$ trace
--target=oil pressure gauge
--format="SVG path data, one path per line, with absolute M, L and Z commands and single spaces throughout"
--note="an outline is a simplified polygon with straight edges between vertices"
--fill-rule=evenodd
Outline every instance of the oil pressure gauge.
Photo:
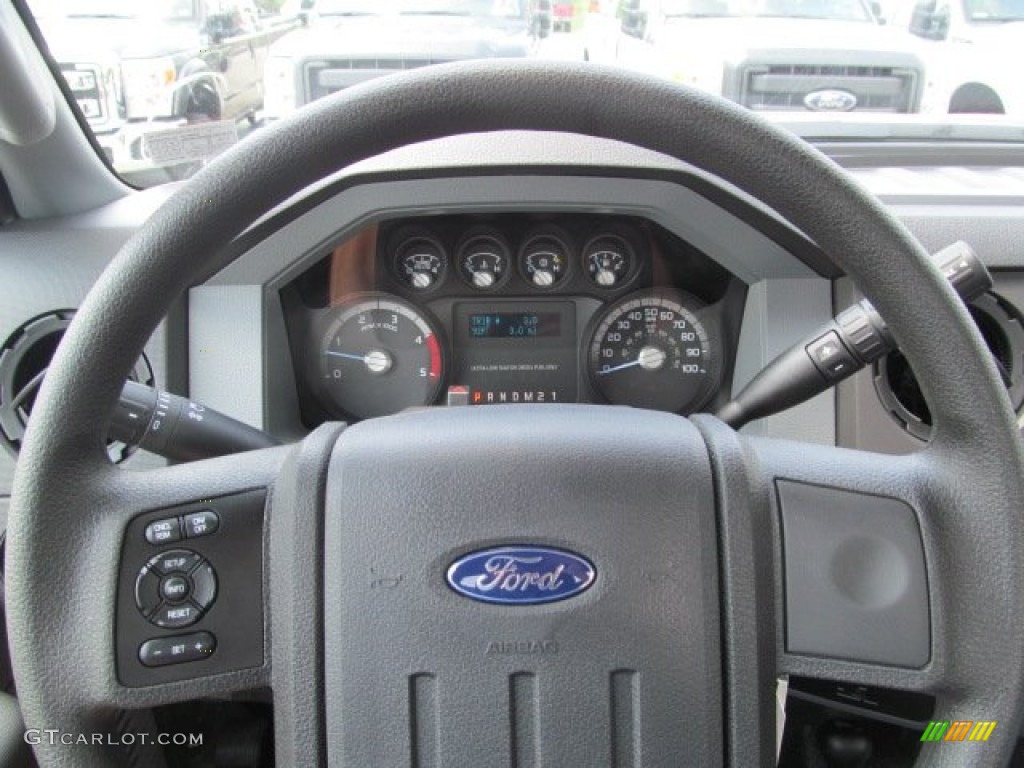
M 394 270 L 397 277 L 410 288 L 416 291 L 426 292 L 436 287 L 443 279 L 447 271 L 448 257 L 442 244 L 431 236 L 425 234 L 409 236 L 402 240 L 395 251 L 394 262 Z

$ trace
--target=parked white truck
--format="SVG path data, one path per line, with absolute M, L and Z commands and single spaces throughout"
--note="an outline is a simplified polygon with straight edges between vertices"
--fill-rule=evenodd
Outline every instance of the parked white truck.
M 917 0 L 909 20 L 909 31 L 926 42 L 928 81 L 923 109 L 929 112 L 1024 114 L 1024 93 L 1020 67 L 1011 63 L 1020 59 L 1024 41 L 1024 0 Z
M 768 111 L 869 112 L 906 113 L 919 111 L 925 84 L 923 61 L 918 51 L 923 45 L 908 32 L 885 25 L 869 0 L 625 0 L 620 10 L 623 34 L 618 41 L 618 63 L 702 88 L 756 110 Z

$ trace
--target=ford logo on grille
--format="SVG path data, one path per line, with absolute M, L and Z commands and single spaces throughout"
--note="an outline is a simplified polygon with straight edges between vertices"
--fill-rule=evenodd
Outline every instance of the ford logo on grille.
M 466 555 L 454 562 L 448 569 L 447 580 L 451 588 L 464 597 L 482 602 L 515 605 L 534 605 L 566 599 L 580 594 L 591 586 L 596 576 L 596 570 L 588 560 L 569 551 L 551 548 L 521 546 L 484 549 Z
M 814 111 L 835 112 L 847 112 L 852 110 L 857 106 L 858 100 L 854 94 L 844 90 L 832 89 L 826 89 L 812 92 L 807 94 L 804 99 L 804 103 L 807 108 Z

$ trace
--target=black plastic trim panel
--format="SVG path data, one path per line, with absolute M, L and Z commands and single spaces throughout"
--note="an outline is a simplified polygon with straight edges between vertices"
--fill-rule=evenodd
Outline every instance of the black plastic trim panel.
M 264 661 L 263 523 L 266 492 L 261 490 L 208 500 L 145 514 L 133 519 L 126 532 L 122 551 L 118 590 L 116 628 L 118 677 L 125 686 L 138 687 L 188 679 L 261 666 Z M 199 555 L 211 564 L 216 574 L 217 594 L 212 605 L 196 624 L 172 629 L 162 629 L 147 621 L 136 606 L 135 587 L 140 571 L 152 557 L 174 550 L 188 550 Z M 208 631 L 216 638 L 216 649 L 208 658 L 166 666 L 147 668 L 138 660 L 139 649 L 147 640 L 191 634 Z M 197 538 L 184 538 L 158 546 L 148 544 L 145 535 L 146 527 L 152 522 L 185 515 L 203 510 L 213 510 L 220 519 L 216 532 Z

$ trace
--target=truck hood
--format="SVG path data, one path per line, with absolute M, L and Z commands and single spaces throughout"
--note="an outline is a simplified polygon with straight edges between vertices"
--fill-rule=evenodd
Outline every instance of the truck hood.
M 309 27 L 286 35 L 271 46 L 271 56 L 294 58 L 340 57 L 349 58 L 410 58 L 455 59 L 526 55 L 531 47 L 525 23 L 514 20 L 499 20 L 482 17 L 424 16 L 392 16 L 323 17 Z
M 40 21 L 51 52 L 58 63 L 95 62 L 110 58 L 112 54 L 119 59 L 153 58 L 191 50 L 198 51 L 202 46 L 199 33 L 192 22 L 160 22 L 126 18 L 68 18 Z
M 745 58 L 758 51 L 776 53 L 783 51 L 873 52 L 869 63 L 880 63 L 880 56 L 898 57 L 902 60 L 919 55 L 920 42 L 906 31 L 873 23 L 791 18 L 745 18 L 669 18 L 656 42 L 658 48 L 691 51 L 698 50 L 723 58 Z

